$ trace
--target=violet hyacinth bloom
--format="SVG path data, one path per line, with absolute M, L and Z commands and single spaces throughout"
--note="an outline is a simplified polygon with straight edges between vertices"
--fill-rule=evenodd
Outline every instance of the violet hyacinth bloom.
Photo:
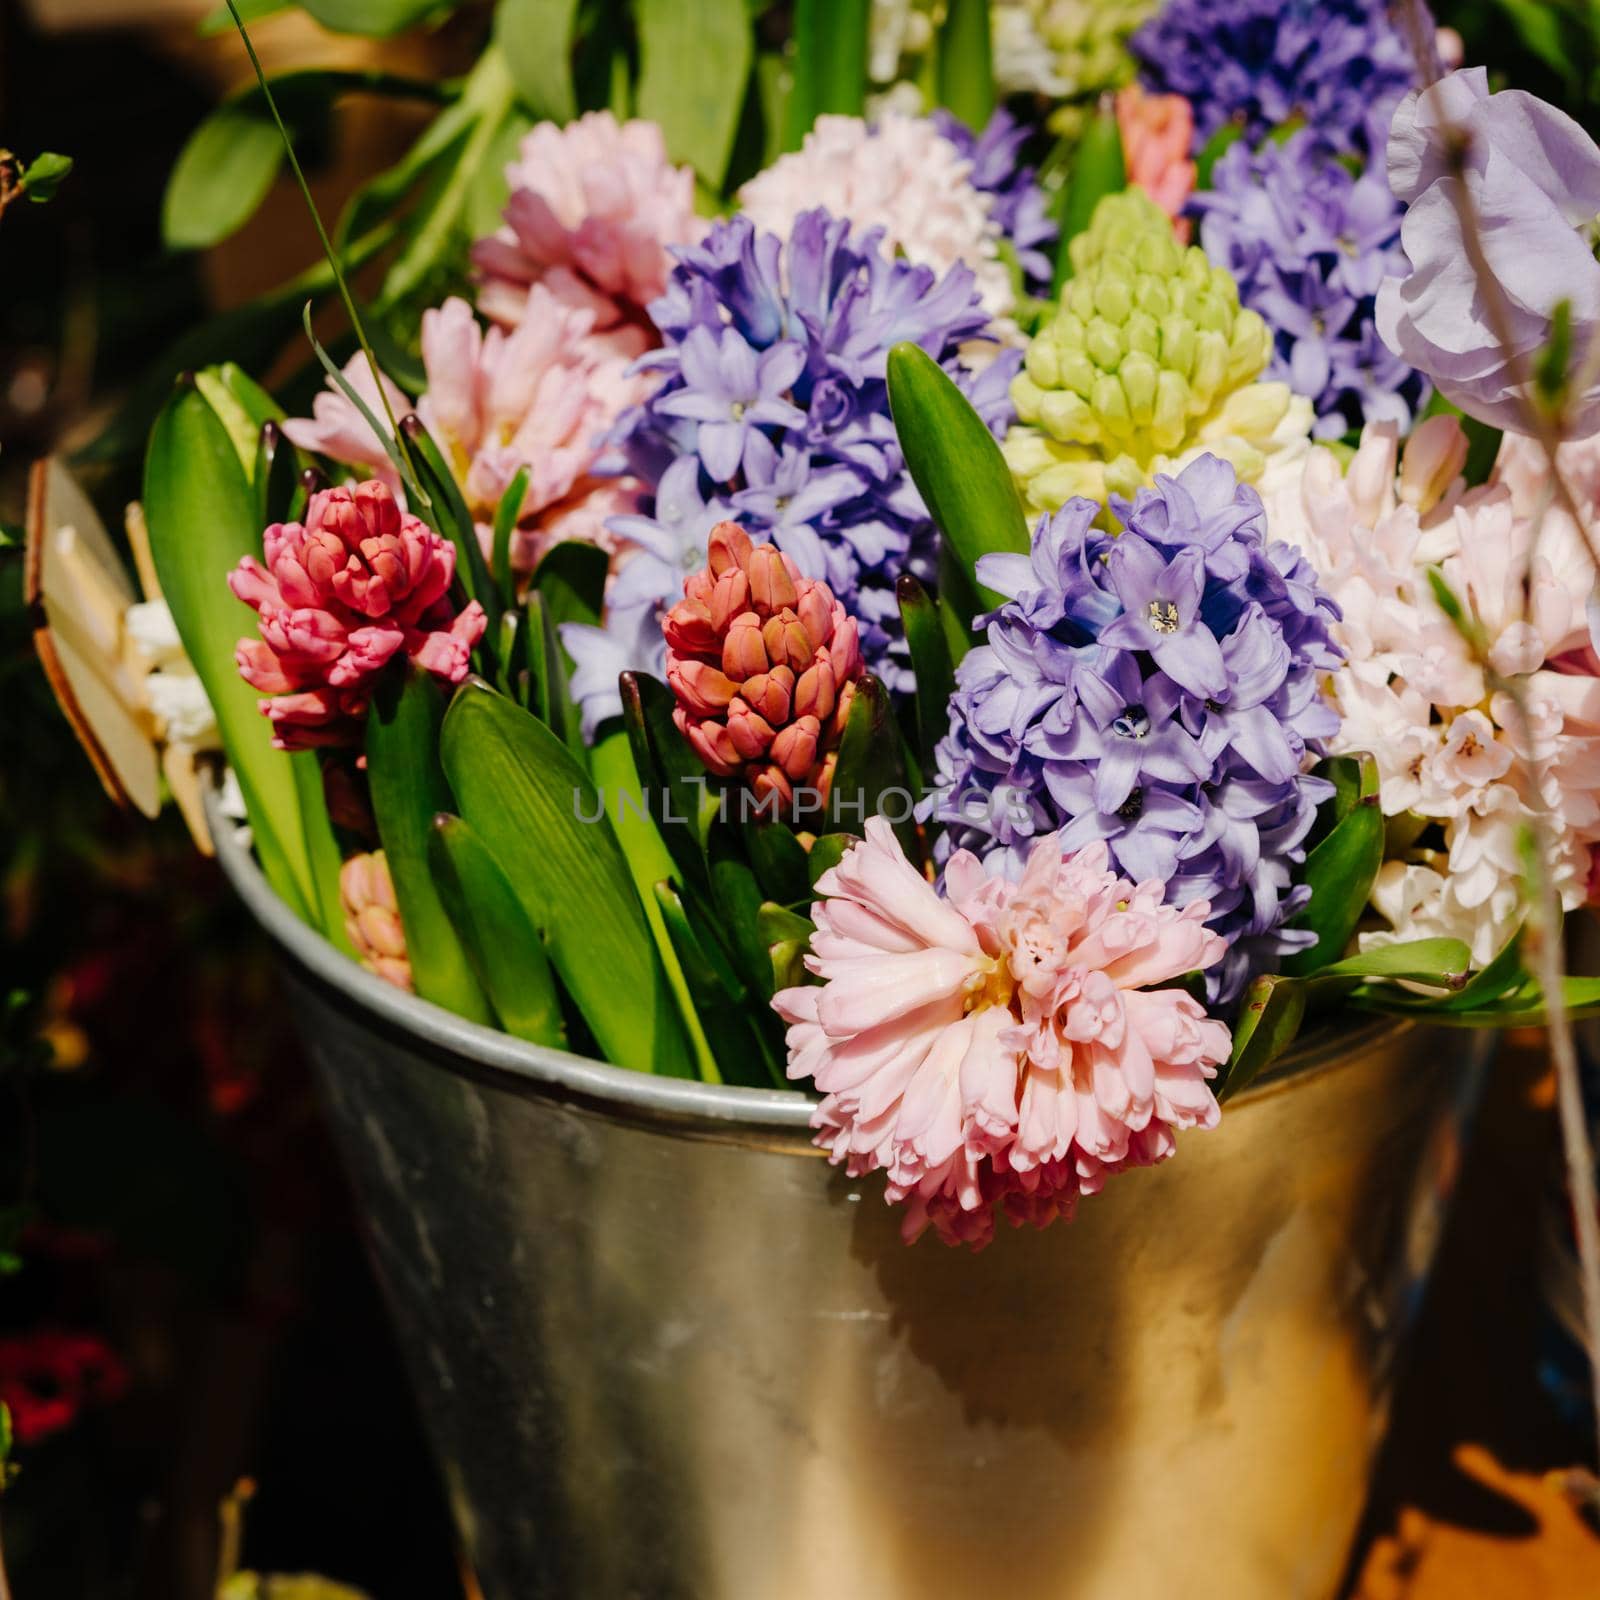
M 1384 118 L 1418 77 L 1410 45 L 1391 17 L 1387 0 L 1170 0 L 1129 42 L 1147 89 L 1183 95 L 1194 107 L 1196 151 L 1225 123 L 1240 123 L 1251 143 L 1297 115 L 1342 151 L 1371 149 L 1372 118 Z M 1420 2 L 1415 9 L 1430 36 L 1424 46 L 1432 51 L 1432 23 Z
M 1388 149 L 1388 173 L 1395 195 L 1408 206 L 1401 234 L 1404 256 L 1378 292 L 1375 322 L 1385 344 L 1400 357 L 1427 372 L 1445 395 L 1467 413 L 1497 428 L 1528 432 L 1533 359 L 1549 342 L 1555 309 L 1563 300 L 1570 307 L 1573 369 L 1581 367 L 1600 332 L 1600 264 L 1594 256 L 1592 226 L 1600 207 L 1600 150 L 1575 120 L 1520 90 L 1489 93 L 1485 68 L 1456 71 L 1403 101 L 1394 118 Z M 1469 205 L 1484 255 L 1503 292 L 1514 347 L 1507 353 L 1487 317 L 1463 236 L 1461 200 Z M 1575 436 L 1600 428 L 1600 383 L 1574 398 L 1568 425 Z M 1458 181 L 1450 144 L 1461 135 L 1467 143 Z
M 1115 537 L 1093 526 L 1099 506 L 1081 498 L 1039 522 L 1029 555 L 985 556 L 978 566 L 982 582 L 1010 598 L 987 621 L 987 643 L 971 651 L 958 668 L 949 733 L 938 749 L 939 783 L 922 812 L 947 824 L 937 855 L 968 848 L 1016 876 L 1035 838 L 1059 828 L 1064 852 L 1103 839 L 1119 871 L 1138 881 L 1163 880 L 1170 903 L 1210 902 L 1207 923 L 1229 943 L 1227 958 L 1208 978 L 1212 1002 L 1234 1003 L 1251 975 L 1311 942 L 1312 934 L 1283 926 L 1305 905 L 1310 890 L 1290 884 L 1318 805 L 1332 790 L 1306 771 L 1339 725 L 1317 682 L 1342 659 L 1328 632 L 1340 614 L 1305 561 L 1290 545 L 1268 544 L 1262 500 L 1223 461 L 1208 455 L 1113 507 L 1126 530 Z
M 911 687 L 893 585 L 902 571 L 933 582 L 936 539 L 930 518 L 907 472 L 887 404 L 886 362 L 892 344 L 912 341 L 944 365 L 992 429 L 999 433 L 1012 417 L 1008 388 L 1021 353 L 1002 351 L 979 373 L 962 364 L 958 349 L 981 336 L 989 320 L 965 265 L 943 274 L 882 254 L 879 229 L 852 235 L 850 222 L 816 210 L 801 215 L 785 243 L 738 216 L 714 226 L 701 246 L 681 249 L 666 292 L 650 309 L 665 344 L 639 364 L 662 375 L 656 395 L 624 416 L 616 437 L 637 476 L 656 496 L 651 517 L 615 519 L 611 530 L 644 548 L 624 558 L 608 599 L 606 647 L 572 624 L 562 634 L 581 671 L 574 686 L 590 728 L 617 708 L 614 664 L 660 672 L 661 638 L 640 617 L 656 618 L 681 597 L 685 573 L 703 565 L 709 527 L 731 515 L 757 542 L 772 541 L 807 577 L 824 582 L 858 624 L 867 667 L 896 690 Z
M 1060 230 L 1047 213 L 1044 194 L 1035 181 L 1035 169 L 1021 162 L 1021 152 L 1032 130 L 1002 106 L 995 111 L 981 134 L 974 134 L 963 121 L 944 109 L 935 110 L 931 116 L 940 133 L 972 164 L 968 180 L 975 189 L 988 197 L 990 217 L 998 224 L 1003 238 L 1010 243 L 1027 293 L 1048 297 L 1053 275 L 1053 253 Z
M 1373 421 L 1394 421 L 1405 429 L 1431 393 L 1426 377 L 1383 345 L 1375 333 L 1375 297 L 1385 275 L 1405 271 L 1405 258 L 1399 247 L 1402 208 L 1380 176 L 1352 174 L 1317 130 L 1303 129 L 1281 145 L 1268 140 L 1254 151 L 1241 139 L 1214 165 L 1210 189 L 1194 196 L 1189 208 L 1200 216 L 1199 241 L 1212 261 L 1228 270 L 1238 283 L 1241 303 L 1259 313 L 1274 333 L 1273 355 L 1266 375 L 1313 400 L 1318 415 L 1313 434 L 1322 439 L 1339 438 Z

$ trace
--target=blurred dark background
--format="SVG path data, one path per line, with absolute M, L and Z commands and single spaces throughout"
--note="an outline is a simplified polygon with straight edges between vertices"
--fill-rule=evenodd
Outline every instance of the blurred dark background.
M 158 228 L 165 178 L 187 134 L 246 67 L 234 39 L 197 39 L 190 0 L 0 0 L 0 143 L 23 155 L 62 150 L 77 166 L 50 205 L 17 204 L 0 223 L 0 860 L 0 1396 L 14 1412 L 18 1471 L 0 1510 L 7 1564 L 18 1600 L 203 1600 L 215 1590 L 218 1504 L 244 1474 L 259 1485 L 246 1522 L 245 1565 L 265 1571 L 317 1570 L 386 1600 L 461 1594 L 447 1518 L 343 1182 L 259 937 L 172 813 L 153 826 L 110 806 L 57 711 L 33 655 L 17 548 L 27 462 L 46 451 L 83 452 L 110 427 L 117 446 L 79 459 L 110 527 L 137 489 L 141 382 L 166 384 L 173 340 L 310 262 L 315 242 L 285 183 L 240 235 L 203 257 L 164 251 Z M 1512 1056 L 1497 1076 L 1385 1451 L 1350 1588 L 1364 1600 L 1579 1594 L 1526 1562 L 1568 1515 L 1541 1475 L 1590 1452 L 1571 1361 L 1539 1305 L 1537 1229 L 1552 1162 L 1553 1121 L 1537 1048 Z M 1595 64 L 1588 31 L 1571 32 L 1568 7 L 1479 0 L 1438 10 L 1467 36 L 1467 53 L 1587 117 Z M 402 148 L 412 124 L 391 108 L 372 121 L 344 120 L 318 171 L 318 194 L 336 198 Z M 331 61 L 347 47 L 292 17 L 261 26 L 268 59 Z M 1504 1588 L 1478 1545 L 1447 1568 L 1439 1529 L 1463 1525 L 1524 1564 Z M 465 31 L 386 46 L 436 74 L 473 44 Z M 1456 1452 L 1465 1440 L 1487 1446 L 1495 1472 Z

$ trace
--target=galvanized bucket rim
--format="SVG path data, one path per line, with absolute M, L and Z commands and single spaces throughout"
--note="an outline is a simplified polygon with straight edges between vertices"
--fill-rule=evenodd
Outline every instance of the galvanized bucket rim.
M 370 1022 L 421 1043 L 452 1073 L 514 1079 L 522 1091 L 582 1100 L 611 1116 L 702 1126 L 707 1133 L 742 1129 L 780 1137 L 808 1131 L 816 1098 L 800 1090 L 760 1089 L 651 1075 L 531 1043 L 458 1016 L 374 976 L 295 915 L 268 884 L 234 820 L 220 812 L 215 787 L 207 787 L 204 804 L 219 864 L 234 891 L 284 954 L 320 986 L 367 1014 Z M 1405 1030 L 1415 1025 L 1405 1019 L 1353 1015 L 1349 1028 L 1324 1030 L 1289 1052 L 1261 1081 L 1240 1093 L 1236 1105 L 1273 1093 L 1316 1073 L 1357 1058 L 1361 1047 L 1378 1033 Z

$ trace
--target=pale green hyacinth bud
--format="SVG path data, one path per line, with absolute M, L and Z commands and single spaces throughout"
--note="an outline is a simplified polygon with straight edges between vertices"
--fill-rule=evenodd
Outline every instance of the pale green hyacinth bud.
M 1200 248 L 1181 245 L 1166 214 L 1137 188 L 1103 198 L 1086 230 L 1069 244 L 1075 276 L 1065 285 L 1057 315 L 1032 340 L 1011 391 L 1021 425 L 1012 429 L 1004 448 L 1023 495 L 1033 510 L 1054 510 L 1073 495 L 1126 494 L 1203 446 L 1230 460 L 1246 481 L 1259 477 L 1269 454 L 1298 440 L 1303 449 L 1311 420 L 1310 406 L 1277 383 L 1256 383 L 1271 354 L 1271 334 L 1258 314 L 1239 306 L 1237 286 L 1227 270 L 1212 265 Z

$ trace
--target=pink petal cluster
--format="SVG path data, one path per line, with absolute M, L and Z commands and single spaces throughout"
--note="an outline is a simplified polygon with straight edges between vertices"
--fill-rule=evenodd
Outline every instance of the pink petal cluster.
M 1568 909 L 1584 900 L 1600 831 L 1600 682 L 1589 641 L 1586 607 L 1597 577 L 1580 529 L 1558 509 L 1539 514 L 1539 468 L 1510 451 L 1496 483 L 1468 491 L 1459 480 L 1467 443 L 1453 418 L 1437 417 L 1415 428 L 1401 457 L 1393 424 L 1370 424 L 1348 470 L 1329 452 L 1315 449 L 1293 473 L 1262 485 L 1271 528 L 1303 548 L 1344 614 L 1334 633 L 1347 658 L 1330 683 L 1343 722 L 1334 749 L 1371 752 L 1378 764 L 1382 810 L 1439 824 L 1445 849 L 1423 845 L 1381 868 L 1372 900 L 1391 928 L 1364 936 L 1364 945 L 1435 936 L 1461 938 L 1479 967 L 1490 961 L 1518 926 L 1524 912 L 1520 837 L 1538 799 L 1555 822 L 1559 842 L 1556 881 Z M 1490 665 L 1498 677 L 1520 679 L 1532 719 L 1525 729 L 1509 694 L 1492 686 L 1434 597 L 1427 573 L 1437 567 L 1486 638 Z
M 409 992 L 413 990 L 413 977 L 393 883 L 383 850 L 351 856 L 342 865 L 339 878 L 341 905 L 344 915 L 346 932 L 362 966 L 396 987 Z
M 1167 907 L 1160 882 L 1133 885 L 1114 876 L 1101 842 L 1063 859 L 1056 834 L 1035 844 L 1019 883 L 988 876 L 976 856 L 960 851 L 948 862 L 944 898 L 907 862 L 884 818 L 873 818 L 860 842 L 819 880 L 809 970 L 823 981 L 779 992 L 773 1005 L 788 1023 L 789 1077 L 813 1080 L 825 1097 L 812 1119 L 821 1145 L 854 1176 L 882 1169 L 890 1202 L 905 1204 L 908 1242 L 931 1224 L 946 1241 L 980 1247 L 992 1238 L 997 1210 L 1016 1226 L 1070 1216 L 1080 1194 L 1095 1194 L 1112 1173 L 1170 1157 L 1176 1129 L 1216 1126 L 1220 1110 L 1207 1082 L 1231 1051 L 1230 1033 L 1181 988 L 1150 989 L 1221 959 L 1225 942 L 1203 926 L 1209 906 Z
M 1180 215 L 1195 186 L 1197 168 L 1190 155 L 1193 138 L 1193 114 L 1189 102 L 1181 95 L 1149 94 L 1139 84 L 1131 84 L 1118 91 L 1115 104 L 1128 181 L 1139 187 L 1174 219 L 1179 236 L 1187 240 L 1189 228 Z
M 794 561 L 771 544 L 756 545 L 738 524 L 725 520 L 714 527 L 708 539 L 708 565 L 685 580 L 684 596 L 663 619 L 666 676 L 676 698 L 674 721 L 708 770 L 722 777 L 743 777 L 755 793 L 789 811 L 797 803 L 796 786 L 810 789 L 804 809 L 825 803 L 856 684 L 864 671 L 857 626 L 824 582 L 803 577 Z
M 694 180 L 691 168 L 670 166 L 659 126 L 639 119 L 619 124 L 609 111 L 591 112 L 564 126 L 540 122 L 523 138 L 518 159 L 506 169 L 510 192 L 502 230 L 474 246 L 473 259 L 484 279 L 478 302 L 486 314 L 507 325 L 521 321 L 530 287 L 541 283 L 564 302 L 591 310 L 600 329 L 628 320 L 646 324 L 645 308 L 664 291 L 671 264 L 668 246 L 697 242 L 705 225 L 694 213 Z
M 260 638 L 240 640 L 235 657 L 242 677 L 266 696 L 260 708 L 274 725 L 274 745 L 286 751 L 358 742 L 375 678 L 391 660 L 401 656 L 452 684 L 467 675 L 470 651 L 483 635 L 487 619 L 476 600 L 457 614 L 448 596 L 455 569 L 455 548 L 414 516 L 403 511 L 386 485 L 370 480 L 353 488 L 333 488 L 311 496 L 304 523 L 274 524 L 264 531 L 265 566 L 247 556 L 228 577 L 233 594 L 257 611 Z
M 529 572 L 552 543 L 574 538 L 611 546 L 604 519 L 638 509 L 637 481 L 605 471 L 603 439 L 624 410 L 648 393 L 649 376 L 629 376 L 630 365 L 650 344 L 646 332 L 631 323 L 596 332 L 593 311 L 564 303 L 540 284 L 526 296 L 524 319 L 513 328 L 483 330 L 465 299 L 452 298 L 422 314 L 421 349 L 428 386 L 415 408 L 462 487 L 487 555 L 498 503 L 520 467 L 530 472 L 511 552 L 513 570 Z M 381 441 L 353 403 L 331 383 L 313 402 L 313 418 L 288 420 L 283 429 L 295 445 L 371 470 L 398 495 L 401 487 Z M 384 415 L 367 359 L 360 353 L 345 367 L 345 375 L 381 423 Z M 410 400 L 386 378 L 385 386 L 396 419 L 412 411 Z
M 819 206 L 863 229 L 884 228 L 883 251 L 929 267 L 941 276 L 959 262 L 972 269 L 985 311 L 1003 322 L 1016 307 L 1010 275 L 998 255 L 999 227 L 990 217 L 988 199 L 970 183 L 971 162 L 925 118 L 889 111 L 870 123 L 854 116 L 820 115 L 798 151 L 786 154 L 747 182 L 739 192 L 740 209 L 760 228 L 787 240 L 797 216 Z

